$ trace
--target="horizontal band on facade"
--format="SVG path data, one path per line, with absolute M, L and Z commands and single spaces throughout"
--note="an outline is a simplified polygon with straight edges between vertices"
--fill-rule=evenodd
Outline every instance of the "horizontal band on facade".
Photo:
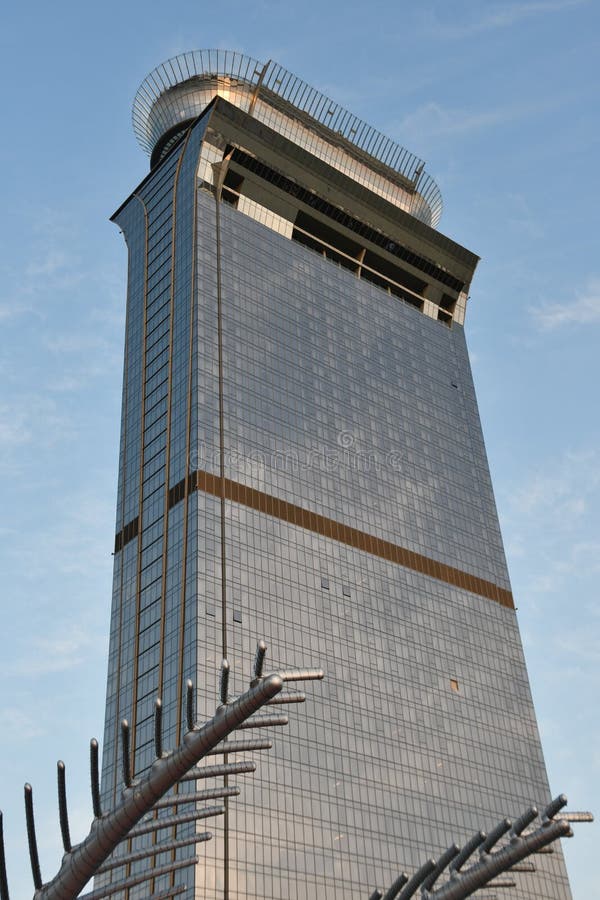
M 201 470 L 196 470 L 188 475 L 187 486 L 188 493 L 198 490 L 216 497 L 221 497 L 355 548 L 491 600 L 505 607 L 514 609 L 512 592 L 493 583 L 395 544 L 247 486 L 235 481 Z M 186 486 L 184 479 L 169 490 L 169 508 L 184 499 Z

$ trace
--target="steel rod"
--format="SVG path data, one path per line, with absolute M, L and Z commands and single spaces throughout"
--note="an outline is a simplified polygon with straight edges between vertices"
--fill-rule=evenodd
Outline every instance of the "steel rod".
M 435 869 L 436 865 L 436 860 L 430 859 L 424 863 L 410 879 L 398 895 L 398 900 L 409 900 L 416 892 L 425 880 L 429 877 Z
M 99 762 L 99 751 L 98 742 L 95 738 L 90 741 L 90 779 L 92 802 L 94 817 L 99 819 L 102 815 L 100 795 Z
M 238 763 L 228 763 L 199 767 L 194 767 L 191 771 L 180 778 L 180 782 L 212 778 L 232 774 L 244 774 L 251 773 L 256 771 L 256 763 L 249 761 L 241 761 Z
M 239 726 L 239 730 L 263 727 L 285 726 L 289 724 L 289 718 L 284 715 L 274 715 L 270 716 L 260 716 L 251 718 Z
M 60 759 L 57 763 L 57 779 L 58 795 L 59 817 L 60 828 L 63 846 L 65 853 L 71 852 L 71 842 L 68 815 L 66 792 L 66 779 L 65 764 Z
M 126 788 L 131 787 L 132 778 L 131 777 L 130 740 L 130 728 L 127 720 L 123 719 L 121 723 L 121 737 L 122 759 L 122 767 L 123 781 Z
M 186 683 L 186 722 L 188 731 L 192 731 L 194 727 L 195 721 L 194 696 L 194 688 L 193 683 L 189 678 Z
M 35 888 L 39 890 L 42 886 L 42 880 L 36 835 L 33 803 L 32 786 L 27 782 L 24 787 L 26 823 L 30 860 L 34 884 Z
M 199 792 L 186 794 L 170 795 L 158 801 L 154 804 L 153 809 L 161 809 L 192 803 L 240 795 L 241 789 L 236 786 L 222 786 L 217 788 L 209 789 Z
M 154 715 L 154 732 L 155 754 L 156 758 L 159 759 L 163 756 L 162 733 L 162 702 L 160 698 L 157 698 L 155 702 Z
M 224 807 L 220 806 L 210 807 L 190 813 L 182 814 L 156 819 L 136 827 L 129 832 L 128 837 L 133 838 L 152 833 L 167 828 L 175 827 L 190 822 L 217 816 L 224 814 Z
M 7 876 L 4 838 L 3 827 L 3 815 L 0 811 L 0 900 L 10 900 L 9 893 Z
M 265 657 L 266 656 L 267 646 L 264 640 L 260 640 L 257 645 L 254 663 L 254 678 L 258 678 L 262 677 Z
M 229 662 L 223 658 L 221 665 L 219 684 L 219 691 L 220 701 L 223 706 L 227 704 L 228 700 L 228 694 L 230 670 Z
M 239 752 L 253 751 L 267 749 L 271 749 L 273 744 L 271 740 L 257 740 L 237 741 L 225 741 L 209 751 L 204 755 L 209 756 L 223 754 L 229 754 Z
M 393 900 L 408 881 L 410 877 L 405 873 L 401 873 L 395 880 L 387 891 L 383 896 L 383 900 Z M 379 892 L 377 892 L 380 896 Z
M 149 855 L 149 849 L 146 847 L 142 849 L 113 859 L 107 862 L 97 870 L 96 876 L 131 863 L 142 860 L 147 859 Z M 197 833 L 188 838 L 169 842 L 161 842 L 159 850 L 161 854 L 210 840 L 213 836 L 211 832 Z
M 131 877 L 114 884 L 108 885 L 81 896 L 78 900 L 100 900 L 143 883 L 148 880 L 163 875 L 194 865 L 199 861 L 199 857 L 194 857 L 187 860 L 174 862 L 159 868 L 147 870 L 143 873 Z
M 479 831 L 467 842 L 450 864 L 450 872 L 454 871 L 459 872 L 462 867 L 478 848 L 485 840 L 487 835 L 484 831 Z

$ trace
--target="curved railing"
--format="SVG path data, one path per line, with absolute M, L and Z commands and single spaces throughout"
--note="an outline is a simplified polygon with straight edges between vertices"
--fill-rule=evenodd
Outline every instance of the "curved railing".
M 142 148 L 150 155 L 162 135 L 176 124 L 172 119 L 173 107 L 169 104 L 160 109 L 156 103 L 175 88 L 195 79 L 224 78 L 245 86 L 269 92 L 305 114 L 336 135 L 341 136 L 376 161 L 406 179 L 409 188 L 429 207 L 431 225 L 436 226 L 440 219 L 443 207 L 441 193 L 437 184 L 425 171 L 425 162 L 275 62 L 269 61 L 265 64 L 238 52 L 225 50 L 196 50 L 181 54 L 162 63 L 149 73 L 140 86 L 135 96 L 132 111 L 133 129 Z M 179 114 L 184 115 L 183 105 Z

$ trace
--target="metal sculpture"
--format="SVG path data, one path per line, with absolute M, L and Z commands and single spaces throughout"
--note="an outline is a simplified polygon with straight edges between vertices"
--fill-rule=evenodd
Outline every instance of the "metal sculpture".
M 572 837 L 571 822 L 590 822 L 594 819 L 590 812 L 563 813 L 556 818 L 567 802 L 566 796 L 562 794 L 546 807 L 541 816 L 541 824 L 535 830 L 526 831 L 539 815 L 537 808 L 531 806 L 514 822 L 505 818 L 488 834 L 480 830 L 461 848 L 454 843 L 437 859 L 429 859 L 411 878 L 405 873 L 400 874 L 385 893 L 375 890 L 368 900 L 408 900 L 415 895 L 420 887 L 422 900 L 461 900 L 470 896 L 483 887 L 500 888 L 516 887 L 516 881 L 493 881 L 497 876 L 507 872 L 535 872 L 535 866 L 531 863 L 518 866 L 520 862 L 533 854 L 552 851 L 551 844 L 562 837 Z M 450 877 L 439 888 L 434 889 L 436 883 L 447 869 Z M 479 860 L 463 872 L 463 868 L 479 849 Z M 508 832 L 508 841 L 498 850 L 493 850 Z
M 120 802 L 110 811 L 103 813 L 100 800 L 97 740 L 92 740 L 90 746 L 90 780 L 94 818 L 88 836 L 78 845 L 71 845 L 66 796 L 65 766 L 61 760 L 57 764 L 59 821 L 65 854 L 58 872 L 50 881 L 43 883 L 38 854 L 31 784 L 25 784 L 25 809 L 31 867 L 35 891 L 33 900 L 74 900 L 92 877 L 152 856 L 209 840 L 213 836 L 207 831 L 181 840 L 161 841 L 159 845 L 113 857 L 114 852 L 127 839 L 225 813 L 225 806 L 212 806 L 139 823 L 148 813 L 165 808 L 236 796 L 240 793 L 239 787 L 225 786 L 192 793 L 164 796 L 180 782 L 255 771 L 256 763 L 245 761 L 200 767 L 196 764 L 206 756 L 250 750 L 269 749 L 273 743 L 263 740 L 227 741 L 228 736 L 237 729 L 288 725 L 287 715 L 251 716 L 266 705 L 304 702 L 303 694 L 280 694 L 286 683 L 324 678 L 321 670 L 286 671 L 262 675 L 267 645 L 261 640 L 257 647 L 250 688 L 237 698 L 229 699 L 229 663 L 223 659 L 220 673 L 219 696 L 220 702 L 214 717 L 201 725 L 195 724 L 192 682 L 187 682 L 186 711 L 186 732 L 177 749 L 166 753 L 163 748 L 161 700 L 156 700 L 154 724 L 155 761 L 143 777 L 134 780 L 131 769 L 130 730 L 127 720 L 121 722 L 121 751 L 124 788 Z M 193 865 L 199 859 L 192 857 L 145 870 L 84 894 L 85 900 L 100 900 L 142 883 Z M 2 822 L 0 812 L 0 900 L 9 900 Z M 155 900 L 175 897 L 186 889 L 183 884 L 150 895 Z

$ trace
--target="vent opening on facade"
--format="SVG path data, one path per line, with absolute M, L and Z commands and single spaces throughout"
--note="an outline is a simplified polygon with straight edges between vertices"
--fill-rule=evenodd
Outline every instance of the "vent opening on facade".
M 450 687 L 453 692 L 459 693 L 459 684 L 458 680 L 454 678 L 450 678 Z

